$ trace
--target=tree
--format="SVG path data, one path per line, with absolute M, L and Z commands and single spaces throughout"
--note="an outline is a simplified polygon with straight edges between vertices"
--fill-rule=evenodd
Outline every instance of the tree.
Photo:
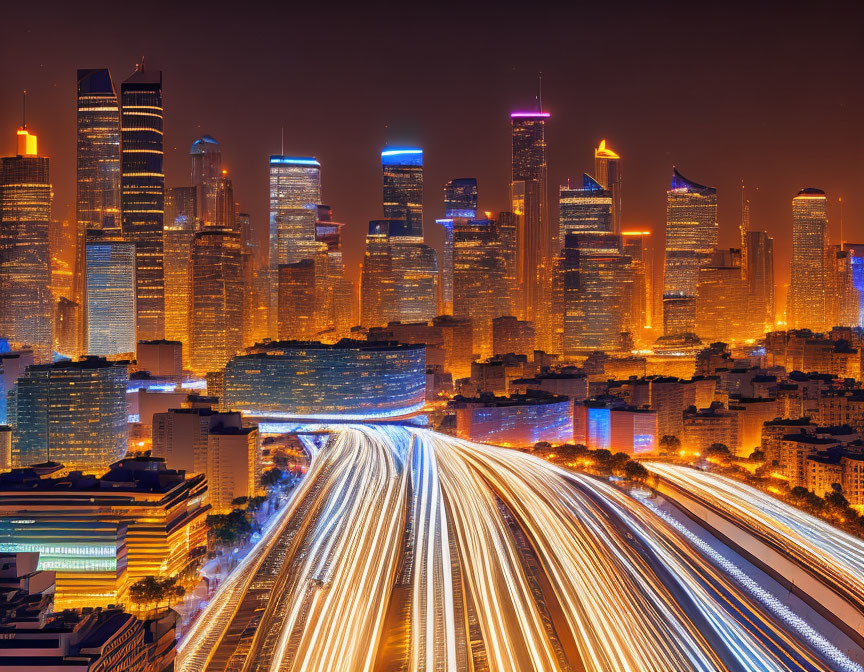
M 833 482 L 831 492 L 825 495 L 824 500 L 826 507 L 830 512 L 847 517 L 850 509 L 849 504 L 842 491 L 842 485 Z
M 728 462 L 732 456 L 730 449 L 725 444 L 719 443 L 714 443 L 706 449 L 704 455 L 707 460 L 712 458 L 723 463 Z
M 282 470 L 277 467 L 273 467 L 262 474 L 261 479 L 261 485 L 266 488 L 270 488 L 280 482 L 283 476 Z
M 176 599 L 182 598 L 187 591 L 179 584 L 176 577 L 169 577 L 161 578 L 153 576 L 148 576 L 137 581 L 130 586 L 130 599 L 135 603 L 143 606 L 154 605 L 157 609 L 162 601 L 167 601 L 169 608 Z
M 660 440 L 660 447 L 661 453 L 669 454 L 670 453 L 677 453 L 681 448 L 681 443 L 678 437 L 673 435 L 664 435 Z
M 749 457 L 750 461 L 757 462 L 764 462 L 766 458 L 765 452 L 758 448 L 753 450 Z
M 631 460 L 624 465 L 624 474 L 627 479 L 637 482 L 643 483 L 648 479 L 650 474 L 646 467 L 637 461 Z

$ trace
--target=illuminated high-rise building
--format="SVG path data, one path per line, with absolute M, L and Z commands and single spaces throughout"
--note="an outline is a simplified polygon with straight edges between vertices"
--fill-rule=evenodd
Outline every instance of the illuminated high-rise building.
M 761 328 L 762 333 L 772 330 L 775 322 L 775 302 L 773 239 L 764 231 L 747 230 L 746 235 L 746 247 L 747 281 L 749 297 L 748 309 L 756 326 Z
M 227 175 L 227 170 L 223 169 L 222 174 L 216 182 L 215 207 L 215 227 L 239 231 L 237 223 L 237 205 L 234 199 L 233 181 Z
M 503 211 L 496 214 L 496 228 L 504 266 L 504 274 L 506 290 L 510 306 L 509 315 L 516 315 L 518 311 L 520 291 L 518 286 L 519 258 L 518 233 L 519 229 L 519 219 L 513 212 Z M 487 218 L 492 214 L 487 212 Z
M 116 363 L 93 357 L 74 362 L 64 360 L 54 364 L 44 364 L 29 367 L 10 394 L 9 419 L 13 429 L 13 464 L 21 466 L 54 461 L 74 469 L 102 471 L 126 454 L 128 440 L 126 394 L 128 369 L 126 362 Z
M 623 247 L 623 254 L 631 259 L 631 267 L 633 280 L 631 308 L 631 332 L 638 338 L 642 330 L 653 329 L 654 266 L 653 249 L 650 244 L 651 231 L 626 230 L 621 232 Z
M 312 259 L 305 259 L 291 264 L 281 264 L 279 268 L 278 335 L 279 340 L 296 340 L 303 341 L 315 339 L 319 329 L 319 305 L 316 300 L 316 262 Z
M 77 177 L 76 210 L 77 228 L 73 276 L 72 299 L 79 307 L 76 323 L 76 354 L 87 350 L 86 318 L 86 244 L 91 232 L 98 232 L 102 237 L 118 239 L 122 233 L 120 210 L 120 109 L 115 88 L 108 69 L 77 70 L 77 148 L 76 159 Z
M 431 320 L 436 315 L 438 304 L 438 276 L 437 257 L 434 249 L 424 244 L 419 237 L 408 235 L 407 224 L 402 220 L 373 220 L 369 225 L 361 281 L 361 323 L 365 326 L 382 326 L 391 321 L 415 322 Z
M 864 327 L 864 244 L 849 243 L 845 242 L 841 246 L 848 254 L 853 293 L 853 297 L 857 300 L 857 306 L 852 307 L 854 316 L 853 326 Z
M 478 195 L 477 182 L 476 178 L 454 178 L 445 185 L 444 192 L 445 218 L 467 218 L 472 219 L 477 217 Z
M 419 148 L 385 148 L 381 153 L 383 180 L 383 215 L 385 219 L 400 219 L 406 222 L 405 235 L 422 238 L 423 234 L 423 150 Z
M 342 229 L 345 225 L 333 220 L 331 207 L 324 205 L 319 205 L 316 226 L 316 235 L 318 242 L 324 245 L 325 249 L 316 258 L 320 271 L 320 278 L 316 285 L 316 301 L 319 305 L 319 325 L 322 332 L 327 334 L 326 338 L 330 340 L 348 337 L 351 327 L 356 325 L 356 319 L 353 296 L 353 283 L 345 277 L 342 247 Z
M 17 344 L 26 344 L 32 347 L 37 362 L 49 361 L 52 355 L 54 306 L 50 288 L 51 268 L 49 233 L 51 214 L 52 192 L 49 176 L 49 158 L 38 155 L 37 138 L 22 126 L 17 132 L 17 156 L 3 158 L 0 167 L 0 335 Z
M 569 233 L 593 232 L 598 233 L 614 233 L 613 210 L 614 203 L 612 194 L 599 182 L 588 174 L 584 174 L 580 185 L 571 180 L 559 189 L 559 229 L 561 236 L 561 247 L 563 248 L 564 236 Z
M 192 161 L 191 176 L 191 182 L 197 193 L 197 211 L 203 226 L 220 226 L 217 214 L 217 193 L 219 181 L 222 177 L 222 156 L 220 144 L 212 137 L 208 135 L 204 135 L 192 144 L 190 151 Z
M 442 227 L 444 235 L 443 248 L 443 254 L 440 265 L 441 273 L 441 277 L 440 281 L 441 287 L 441 298 L 438 312 L 442 315 L 453 315 L 453 278 L 454 270 L 453 266 L 454 254 L 454 225 L 456 220 L 452 218 L 444 218 L 442 219 L 437 219 L 435 223 Z
M 557 254 L 558 239 L 554 236 L 548 211 L 548 173 L 546 153 L 545 125 L 550 113 L 540 111 L 532 112 L 511 113 L 512 139 L 511 209 L 518 218 L 517 247 L 517 285 L 520 289 L 517 311 L 519 318 L 535 321 L 543 316 L 546 297 L 544 290 L 549 284 L 548 280 L 551 259 Z
M 145 70 L 142 62 L 137 71 L 121 84 L 121 207 L 123 236 L 136 245 L 136 281 L 137 285 L 138 337 L 143 340 L 161 339 L 164 334 L 164 313 L 165 309 L 163 248 L 164 208 L 162 72 Z
M 853 265 L 856 260 L 853 251 L 840 244 L 827 245 L 826 256 L 826 314 L 825 319 L 826 329 L 835 326 L 852 327 L 858 325 L 860 300 L 859 293 L 854 284 L 854 269 Z
M 315 158 L 274 155 L 269 158 L 270 174 L 270 196 L 269 259 L 271 282 L 269 331 L 274 337 L 278 329 L 278 265 L 294 263 L 313 256 L 322 248 L 316 238 L 317 205 L 321 202 L 320 164 Z
M 741 255 L 739 250 L 717 250 L 708 263 L 699 269 L 696 303 L 695 331 L 705 342 L 728 341 L 741 341 L 754 336 L 749 327 L 748 294 L 746 280 L 741 273 Z
M 164 253 L 165 299 L 165 339 L 182 342 L 184 346 L 183 350 L 184 364 L 188 366 L 190 345 L 189 325 L 191 276 L 190 271 L 190 263 L 192 243 L 199 222 L 197 191 L 196 187 L 174 187 L 166 190 L 166 217 L 163 237 Z
M 192 243 L 191 264 L 190 367 L 195 372 L 201 374 L 220 370 L 242 347 L 242 303 L 241 244 L 239 232 L 226 229 L 208 228 L 196 233 Z
M 612 216 L 613 232 L 621 233 L 622 198 L 620 156 L 606 146 L 606 141 L 602 139 L 600 144 L 594 151 L 595 165 L 594 175 L 598 183 L 602 185 L 610 194 L 612 199 L 612 207 L 611 212 Z
M 695 300 L 697 289 L 699 269 L 707 264 L 718 242 L 717 199 L 716 189 L 699 184 L 689 180 L 673 168 L 673 177 L 667 195 L 667 216 L 663 298 L 665 336 L 695 331 Z
M 826 324 L 826 259 L 827 237 L 827 198 L 824 191 L 812 188 L 802 189 L 792 200 L 793 216 L 791 278 L 789 290 L 787 323 L 793 328 L 806 328 L 819 331 L 831 326 Z
M 569 233 L 566 237 L 562 258 L 563 282 L 563 351 L 566 356 L 598 350 L 610 351 L 621 349 L 622 333 L 629 330 L 632 290 L 631 259 L 622 253 L 622 237 L 614 233 Z
M 453 263 L 453 315 L 458 319 L 470 319 L 472 323 L 474 352 L 486 358 L 492 354 L 492 321 L 496 318 L 508 314 L 509 304 L 506 292 L 504 261 L 502 257 L 494 220 L 456 219 L 454 226 Z
M 87 272 L 85 324 L 87 337 L 86 354 L 112 358 L 134 358 L 137 343 L 136 318 L 135 245 L 124 241 L 91 237 L 86 246 L 86 262 Z

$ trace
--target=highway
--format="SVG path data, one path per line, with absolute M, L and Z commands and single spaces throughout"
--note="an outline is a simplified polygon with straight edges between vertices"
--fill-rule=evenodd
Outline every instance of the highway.
M 360 671 L 497 672 L 530 671 L 619 672 L 707 670 L 862 670 L 861 666 L 760 586 L 752 584 L 733 560 L 718 554 L 648 498 L 635 497 L 605 481 L 565 471 L 532 456 L 508 449 L 471 443 L 423 429 L 393 425 L 339 425 L 313 462 L 305 479 L 254 550 L 223 585 L 179 645 L 178 671 L 214 670 L 239 672 Z

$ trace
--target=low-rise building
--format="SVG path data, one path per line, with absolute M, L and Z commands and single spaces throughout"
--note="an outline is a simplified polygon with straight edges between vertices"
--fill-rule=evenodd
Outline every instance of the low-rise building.
M 529 447 L 538 442 L 563 443 L 573 440 L 573 402 L 565 397 L 530 392 L 525 395 L 512 395 L 508 397 L 497 397 L 493 395 L 484 395 L 474 398 L 456 397 L 448 406 L 456 413 L 456 436 L 474 441 L 521 447 Z

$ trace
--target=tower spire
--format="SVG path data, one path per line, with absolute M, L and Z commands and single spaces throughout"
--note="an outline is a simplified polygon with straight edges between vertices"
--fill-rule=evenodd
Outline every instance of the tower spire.
M 541 112 L 543 111 L 542 100 L 542 70 L 538 74 L 538 111 Z
M 22 129 L 26 129 L 26 100 L 27 92 L 28 91 L 24 90 L 22 100 Z

